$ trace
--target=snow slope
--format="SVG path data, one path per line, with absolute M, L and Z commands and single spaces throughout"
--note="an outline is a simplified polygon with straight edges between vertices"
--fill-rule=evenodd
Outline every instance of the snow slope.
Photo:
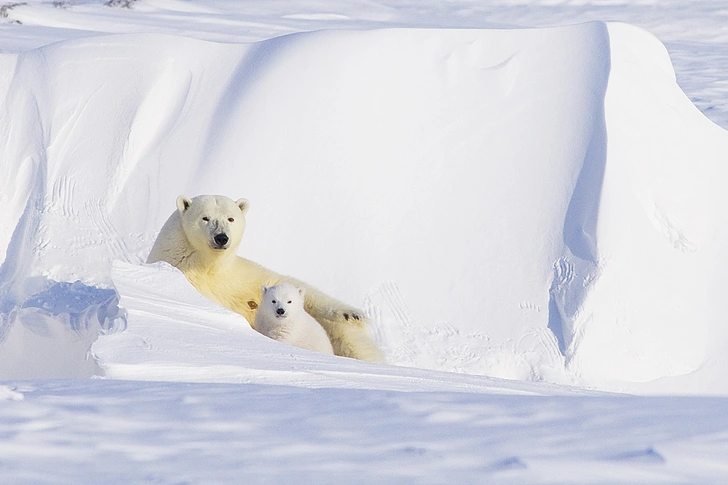
M 726 287 L 717 268 L 722 259 L 721 168 L 727 142 L 726 133 L 705 119 L 678 89 L 665 48 L 647 32 L 621 24 L 586 23 L 567 27 L 523 30 L 411 30 L 329 31 L 295 34 L 248 45 L 221 44 L 150 34 L 86 38 L 4 56 L 8 71 L 1 121 L 6 138 L 3 170 L 3 246 L 7 259 L 1 270 L 7 377 L 40 377 L 50 372 L 33 351 L 49 352 L 36 335 L 55 332 L 43 306 L 63 300 L 57 283 L 80 281 L 95 310 L 82 331 L 86 345 L 99 328 L 110 333 L 124 322 L 105 290 L 113 287 L 110 268 L 114 260 L 140 264 L 178 194 L 218 193 L 247 197 L 254 203 L 241 252 L 260 263 L 308 281 L 345 300 L 361 304 L 375 320 L 378 337 L 392 364 L 527 380 L 541 380 L 622 389 L 627 384 L 690 374 L 721 356 L 720 322 L 725 314 L 716 295 Z M 726 392 L 726 383 L 714 371 L 692 384 L 691 391 Z M 58 375 L 73 375 L 72 363 L 51 366 Z M 687 384 L 666 382 L 660 389 L 677 392 Z

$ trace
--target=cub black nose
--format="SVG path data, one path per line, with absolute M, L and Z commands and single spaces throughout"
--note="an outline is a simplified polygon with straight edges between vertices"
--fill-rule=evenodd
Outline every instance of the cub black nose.
M 285 313 L 285 309 L 281 308 L 278 308 L 276 311 L 277 314 L 279 315 L 283 315 Z
M 214 236 L 214 242 L 219 246 L 224 246 L 228 243 L 229 239 L 227 235 L 225 233 L 221 233 Z

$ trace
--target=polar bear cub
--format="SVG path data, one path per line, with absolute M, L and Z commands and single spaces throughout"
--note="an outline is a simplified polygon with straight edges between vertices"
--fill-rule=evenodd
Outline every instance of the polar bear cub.
M 332 346 L 325 330 L 315 319 L 304 310 L 304 299 L 305 289 L 296 287 L 289 283 L 282 283 L 274 286 L 262 286 L 262 296 L 261 303 L 256 313 L 254 326 L 257 331 L 275 340 L 302 348 L 328 354 L 334 354 Z

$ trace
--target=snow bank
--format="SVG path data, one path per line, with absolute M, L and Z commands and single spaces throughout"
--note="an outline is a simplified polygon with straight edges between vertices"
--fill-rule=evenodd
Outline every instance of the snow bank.
M 116 332 L 99 339 L 93 346 L 94 358 L 99 361 L 103 375 L 111 379 L 227 383 L 294 385 L 312 388 L 344 388 L 410 391 L 430 390 L 521 395 L 590 395 L 595 393 L 577 389 L 556 387 L 539 383 L 521 383 L 477 376 L 369 363 L 320 354 L 277 342 L 252 330 L 243 317 L 220 307 L 199 294 L 178 270 L 164 263 L 142 266 L 116 262 L 112 271 L 114 282 L 122 295 L 121 303 L 128 312 L 129 324 L 123 332 Z
M 186 357 L 168 361 L 170 379 L 237 380 L 241 368 L 249 368 L 245 380 L 277 373 L 249 360 L 225 374 L 224 361 L 254 347 L 273 360 L 299 360 L 299 354 L 261 340 L 236 316 L 219 317 L 209 305 L 192 312 L 182 296 L 160 304 L 150 289 L 174 278 L 162 269 L 148 291 L 125 290 L 123 275 L 112 279 L 112 261 L 139 265 L 179 194 L 218 193 L 251 199 L 252 205 L 241 253 L 275 270 L 301 278 L 342 299 L 362 306 L 374 318 L 376 335 L 393 364 L 517 379 L 577 382 L 609 387 L 694 372 L 727 343 L 717 327 L 726 312 L 714 293 L 723 290 L 721 162 L 728 136 L 701 116 L 679 89 L 663 46 L 645 32 L 626 25 L 591 23 L 567 27 L 527 30 L 415 30 L 329 31 L 291 35 L 249 45 L 224 45 L 162 35 L 126 35 L 70 41 L 2 58 L 0 130 L 9 142 L 2 147 L 0 247 L 6 259 L 0 271 L 3 332 L 33 326 L 17 311 L 55 282 L 76 282 L 99 292 L 118 286 L 122 308 L 129 309 L 127 331 L 100 338 L 93 350 L 110 377 L 161 378 L 158 352 L 144 345 L 164 324 L 178 329 L 179 342 L 157 340 L 171 356 L 197 341 L 220 351 L 213 368 Z M 124 326 L 125 314 L 109 301 L 93 329 L 106 333 Z M 313 369 L 356 369 L 367 364 L 307 355 Z M 23 347 L 22 340 L 5 338 L 0 349 Z M 179 317 L 174 305 L 187 309 L 193 319 Z M 704 392 L 709 373 L 694 384 Z M 37 358 L 35 372 L 47 372 Z
M 726 199 L 724 184 L 727 177 L 728 134 L 703 116 L 678 88 L 666 49 L 654 38 L 627 24 L 611 24 L 612 67 L 605 105 L 608 130 L 607 161 L 596 232 L 599 250 L 599 272 L 589 294 L 571 322 L 575 339 L 570 368 L 592 381 L 604 378 L 625 381 L 645 381 L 699 371 L 697 376 L 648 387 L 700 392 L 725 392 L 727 388 L 721 369 L 725 363 L 726 336 L 723 323 L 727 314 L 723 296 L 728 287 L 726 279 Z

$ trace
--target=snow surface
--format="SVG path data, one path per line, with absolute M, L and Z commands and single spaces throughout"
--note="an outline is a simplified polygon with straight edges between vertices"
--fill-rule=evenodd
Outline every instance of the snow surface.
M 75 2 L 32 2 L 0 6 L 0 133 L 0 255 L 0 424 L 0 469 L 11 483 L 194 483 L 279 482 L 426 483 L 723 483 L 728 475 L 725 397 L 628 397 L 596 392 L 728 395 L 726 318 L 725 191 L 728 145 L 728 127 L 728 24 L 720 2 L 551 2 L 337 3 L 138 0 L 119 8 L 88 0 Z M 366 310 L 389 366 L 321 355 L 276 343 L 251 330 L 244 319 L 202 298 L 173 267 L 142 264 L 177 195 L 218 193 L 252 200 L 241 254 L 283 273 L 291 274 Z
M 719 484 L 725 482 L 728 419 L 723 398 L 656 398 L 612 396 L 540 396 L 488 395 L 458 392 L 404 392 L 263 385 L 202 384 L 87 380 L 83 381 L 41 381 L 17 386 L 12 398 L 0 403 L 4 439 L 0 443 L 3 477 L 7 483 L 116 484 L 350 483 L 354 484 L 535 483 Z

